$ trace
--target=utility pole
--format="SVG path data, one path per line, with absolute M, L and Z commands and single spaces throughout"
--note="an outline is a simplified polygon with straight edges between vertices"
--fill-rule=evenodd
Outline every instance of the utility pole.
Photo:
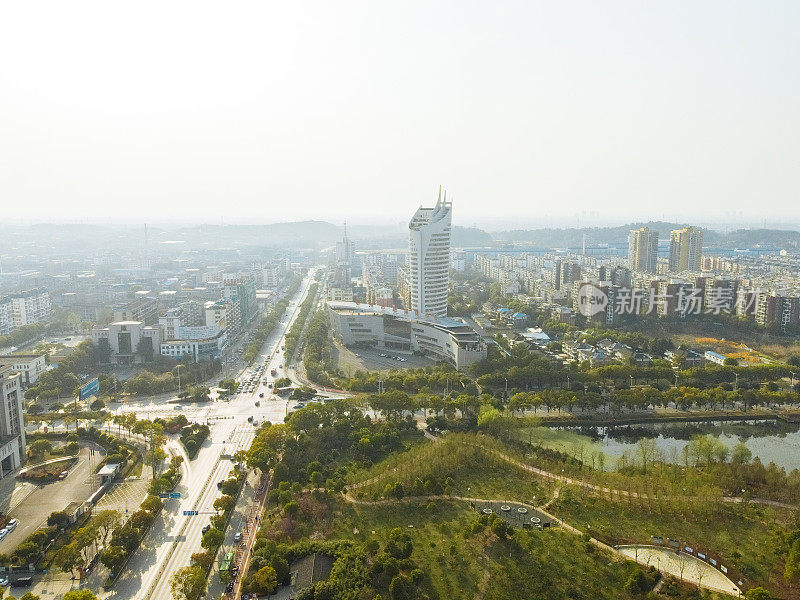
M 180 397 L 181 391 L 181 387 L 180 370 L 181 364 L 180 364 L 175 368 L 177 369 L 178 383 L 178 394 Z

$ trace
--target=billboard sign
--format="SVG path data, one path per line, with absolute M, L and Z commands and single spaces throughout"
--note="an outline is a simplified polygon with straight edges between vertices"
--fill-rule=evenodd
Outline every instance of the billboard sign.
M 99 392 L 99 379 L 95 378 L 84 385 L 80 389 L 79 396 L 80 400 L 84 400 L 92 396 L 97 396 Z

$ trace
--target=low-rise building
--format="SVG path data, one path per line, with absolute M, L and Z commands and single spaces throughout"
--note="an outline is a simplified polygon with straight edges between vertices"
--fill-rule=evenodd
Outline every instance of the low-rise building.
M 0 355 L 0 365 L 7 365 L 21 374 L 21 384 L 26 387 L 30 386 L 36 383 L 39 377 L 47 368 L 46 355 L 36 354 L 13 353 L 15 354 Z
M 487 346 L 482 337 L 461 319 L 446 317 L 424 317 L 412 311 L 394 309 L 380 306 L 345 302 L 327 302 L 327 311 L 333 330 L 345 345 L 363 343 L 394 350 L 421 353 L 435 360 L 448 362 L 460 370 L 473 363 L 487 357 Z
M 149 357 L 159 353 L 160 333 L 157 327 L 146 326 L 140 321 L 121 321 L 110 323 L 106 328 L 97 328 L 92 330 L 92 344 L 97 347 L 104 339 L 108 341 L 111 349 L 110 364 L 127 365 L 143 362 Z

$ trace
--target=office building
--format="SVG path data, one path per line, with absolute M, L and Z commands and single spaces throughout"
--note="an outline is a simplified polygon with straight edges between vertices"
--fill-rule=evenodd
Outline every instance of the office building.
M 658 232 L 647 227 L 644 227 L 637 230 L 631 230 L 629 236 L 628 255 L 629 265 L 632 271 L 637 272 L 646 272 L 655 273 L 657 268 L 658 246 Z
M 121 321 L 110 323 L 106 328 L 96 328 L 92 330 L 92 344 L 97 347 L 103 339 L 107 340 L 111 348 L 110 364 L 120 365 L 130 365 L 143 362 L 160 352 L 160 333 L 157 327 L 146 326 L 142 321 Z
M 436 361 L 446 361 L 459 370 L 486 357 L 488 348 L 482 337 L 461 319 L 418 315 L 412 311 L 394 309 L 381 306 L 343 302 L 327 302 L 326 306 L 332 329 L 345 345 L 364 343 L 399 352 L 418 352 Z
M 452 203 L 446 200 L 446 191 L 443 199 L 440 188 L 438 200 L 433 208 L 419 207 L 409 224 L 409 270 L 410 308 L 420 315 L 435 317 L 446 316 L 449 287 L 450 245 L 452 210 Z
M 702 256 L 702 252 L 703 230 L 695 227 L 684 227 L 686 228 L 672 231 L 670 237 L 669 271 L 674 272 L 692 271 L 694 272 L 701 271 L 703 265 Z

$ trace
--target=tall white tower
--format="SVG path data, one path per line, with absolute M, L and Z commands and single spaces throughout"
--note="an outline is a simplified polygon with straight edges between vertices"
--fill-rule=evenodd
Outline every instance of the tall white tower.
M 438 316 L 446 316 L 449 287 L 450 240 L 452 209 L 452 203 L 446 201 L 446 191 L 443 199 L 440 186 L 438 201 L 433 208 L 419 207 L 409 224 L 409 283 L 411 302 L 410 308 L 421 315 Z

